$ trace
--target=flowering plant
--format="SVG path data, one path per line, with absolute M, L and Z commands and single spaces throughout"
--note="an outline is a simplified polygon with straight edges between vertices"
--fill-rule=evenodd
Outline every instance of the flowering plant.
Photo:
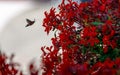
M 42 71 L 43 69 L 42 75 L 108 75 L 106 74 L 113 75 L 120 75 L 120 13 L 120 0 L 93 0 L 89 2 L 85 2 L 78 4 L 78 3 L 71 0 L 62 0 L 62 2 L 58 7 L 59 11 L 57 12 L 55 8 L 51 8 L 49 13 L 45 11 L 45 17 L 43 21 L 43 25 L 45 29 L 45 32 L 50 33 L 50 31 L 54 33 L 54 37 L 52 39 L 51 37 L 52 45 L 53 46 L 47 47 L 48 46 L 41 47 L 41 49 L 43 53 L 42 57 L 42 61 L 43 65 L 42 66 Z M 0 75 L 24 75 L 22 71 L 18 70 L 20 65 L 18 63 L 14 63 L 13 60 L 14 54 L 9 57 L 7 57 L 5 53 L 0 52 Z M 39 73 L 40 69 L 37 70 L 32 62 L 29 66 L 29 74 L 32 75 L 39 75 Z
M 14 55 L 13 53 L 9 58 L 5 53 L 4 53 L 0 51 L 0 75 L 25 75 L 20 69 L 20 64 L 17 63 L 13 61 Z M 37 70 L 34 63 L 32 62 L 30 63 L 28 69 L 29 67 L 28 72 L 29 70 L 29 75 L 39 75 L 39 71 L 41 71 L 39 69 Z
M 48 35 L 50 31 L 54 31 L 54 36 L 55 37 L 51 38 L 52 43 L 52 46 L 48 47 L 45 46 L 40 49 L 43 51 L 42 61 L 43 63 L 42 69 L 45 71 L 43 71 L 43 75 L 105 75 L 109 74 L 110 75 L 120 75 L 120 25 L 120 0 L 93 0 L 89 2 L 85 2 L 78 4 L 78 3 L 71 0 L 62 0 L 62 3 L 58 6 L 59 12 L 57 12 L 55 8 L 51 8 L 49 13 L 45 11 L 45 17 L 43 23 L 44 28 L 45 26 L 45 33 L 46 31 Z

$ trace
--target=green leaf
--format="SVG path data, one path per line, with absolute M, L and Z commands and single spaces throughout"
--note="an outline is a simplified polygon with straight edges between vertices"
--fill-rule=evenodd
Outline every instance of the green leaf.
M 111 18 L 112 17 L 108 16 L 108 20 L 111 20 Z
M 103 24 L 102 22 L 92 22 L 92 24 L 97 26 Z

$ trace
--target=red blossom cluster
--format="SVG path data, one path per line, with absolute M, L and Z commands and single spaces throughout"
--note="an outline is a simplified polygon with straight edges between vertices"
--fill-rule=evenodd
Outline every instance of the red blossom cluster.
M 18 67 L 19 64 L 15 63 L 13 63 L 12 58 L 13 60 L 13 55 L 11 55 L 11 56 L 8 61 L 8 58 L 5 54 L 0 52 L 0 75 L 17 75 L 18 71 L 19 70 L 15 67 Z
M 71 0 L 62 0 L 62 2 L 58 7 L 59 10 L 57 12 L 55 8 L 51 8 L 49 13 L 45 11 L 45 17 L 43 21 L 43 25 L 45 28 L 45 33 L 46 31 L 48 35 L 50 31 L 54 33 L 54 37 L 51 40 L 53 45 L 49 47 L 44 46 L 41 49 L 43 52 L 42 60 L 43 64 L 43 75 L 108 75 L 106 74 L 113 75 L 120 75 L 119 70 L 120 72 L 120 13 L 120 0 L 93 0 L 89 2 L 85 2 L 78 4 L 78 3 Z
M 13 60 L 14 56 L 13 54 L 9 57 L 5 55 L 7 54 L 0 52 L 0 75 L 25 75 L 20 69 L 20 65 L 19 64 L 14 62 Z M 34 63 L 30 63 L 29 68 L 28 72 L 29 70 L 29 75 L 39 75 L 39 71 L 41 70 L 37 69 L 36 68 Z

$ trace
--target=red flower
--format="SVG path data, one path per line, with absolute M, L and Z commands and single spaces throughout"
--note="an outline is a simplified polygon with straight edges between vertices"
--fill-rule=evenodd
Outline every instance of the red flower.
M 113 50 L 116 46 L 117 46 L 115 38 L 114 39 L 115 33 L 114 26 L 112 26 L 112 21 L 111 20 L 107 20 L 105 25 L 103 25 L 102 29 L 103 39 L 102 37 L 103 45 L 103 49 L 105 54 L 108 50 L 108 46 L 111 46 Z
M 114 64 L 114 62 L 109 58 L 108 58 L 104 61 L 104 65 L 108 67 L 109 68 L 113 68 Z
M 101 75 L 100 70 L 103 66 L 104 65 L 100 62 L 96 62 L 98 63 L 94 64 L 90 70 L 90 74 L 93 75 L 100 75 L 100 73 Z
M 100 7 L 100 11 L 104 12 L 106 8 L 105 4 L 102 4 Z
M 80 35 L 81 35 L 80 45 L 81 44 L 85 45 L 85 46 L 90 44 L 90 46 L 94 46 L 94 45 L 99 43 L 99 41 L 97 37 L 97 33 L 98 34 L 95 26 L 90 26 L 92 27 L 85 27 L 83 30 Z
M 118 70 L 119 68 L 120 70 L 120 58 L 118 57 L 117 59 L 116 57 L 115 64 Z
M 55 8 L 51 8 L 50 11 L 49 15 L 47 12 L 44 13 L 46 18 L 45 18 L 43 22 L 43 26 L 45 27 L 45 33 L 46 31 L 48 35 L 49 33 L 49 32 L 53 27 L 54 26 L 55 27 L 57 25 L 56 20 L 58 20 L 55 13 Z
M 60 67 L 58 73 L 60 75 L 65 75 L 63 74 L 70 75 L 74 75 L 72 74 L 79 75 L 88 75 L 89 73 L 88 68 L 88 64 L 71 64 L 68 62 L 65 63 L 60 65 Z

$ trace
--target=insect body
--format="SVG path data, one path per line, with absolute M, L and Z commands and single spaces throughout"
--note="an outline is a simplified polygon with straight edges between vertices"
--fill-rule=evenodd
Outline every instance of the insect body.
M 24 27 L 27 27 L 33 25 L 35 22 L 35 18 L 34 21 L 32 21 L 28 19 L 26 19 L 26 20 L 28 24 Z

